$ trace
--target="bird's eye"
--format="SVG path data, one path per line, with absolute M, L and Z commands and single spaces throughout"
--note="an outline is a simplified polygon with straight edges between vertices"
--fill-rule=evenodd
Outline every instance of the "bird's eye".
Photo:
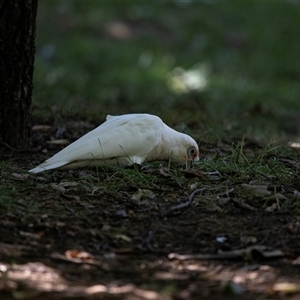
M 196 152 L 196 149 L 193 147 L 189 148 L 187 151 L 188 157 L 192 157 Z

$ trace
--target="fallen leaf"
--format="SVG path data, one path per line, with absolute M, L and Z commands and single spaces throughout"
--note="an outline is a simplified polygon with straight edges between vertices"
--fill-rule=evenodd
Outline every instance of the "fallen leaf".
M 169 177 L 172 175 L 169 173 L 169 169 L 168 168 L 160 167 L 159 170 L 159 174 L 160 174 L 165 177 Z
M 295 190 L 293 194 L 293 198 L 298 199 L 300 199 L 300 192 L 297 190 Z
M 277 207 L 277 203 L 273 203 L 273 204 L 265 209 L 266 212 L 272 212 L 276 210 L 278 206 Z
M 242 236 L 240 240 L 241 240 L 242 243 L 247 244 L 253 244 L 257 242 L 257 238 L 253 236 Z
M 298 257 L 292 261 L 292 264 L 295 265 L 300 265 L 300 256 Z
M 114 238 L 120 239 L 126 242 L 130 243 L 132 240 L 131 238 L 123 234 L 116 234 L 115 233 Z
M 71 259 L 77 259 L 88 262 L 92 262 L 94 259 L 93 255 L 92 255 L 89 253 L 84 251 L 76 250 L 72 249 L 74 250 L 67 250 L 65 253 L 66 258 Z
M 14 177 L 14 179 L 21 180 L 23 181 L 28 179 L 29 178 L 29 174 L 22 174 L 16 173 L 12 173 L 12 177 Z
M 48 125 L 36 125 L 32 127 L 32 130 L 35 131 L 47 131 L 51 130 L 52 127 Z
M 287 283 L 277 283 L 272 286 L 271 291 L 278 293 L 287 294 L 292 294 L 300 292 L 300 288 L 299 284 L 294 283 L 290 283 L 286 282 Z
M 231 199 L 232 198 L 221 198 L 217 196 L 217 201 L 218 205 L 222 207 L 226 205 Z
M 271 192 L 267 190 L 267 186 L 261 185 L 256 185 L 242 184 L 241 186 L 245 193 L 249 198 L 257 197 L 259 198 L 263 198 L 263 197 L 271 195 Z
M 50 185 L 52 188 L 61 192 L 64 192 L 66 189 L 63 187 L 59 185 L 52 183 Z
M 41 176 L 39 176 L 35 177 L 36 180 L 41 181 L 47 181 L 47 179 L 46 178 Z
M 193 191 L 194 190 L 197 188 L 198 184 L 199 183 L 193 183 L 189 185 L 189 189 Z
M 141 189 L 139 188 L 137 193 L 136 193 L 131 196 L 131 200 L 139 201 L 140 200 L 143 198 L 150 199 L 154 199 L 156 196 L 153 192 L 147 189 Z

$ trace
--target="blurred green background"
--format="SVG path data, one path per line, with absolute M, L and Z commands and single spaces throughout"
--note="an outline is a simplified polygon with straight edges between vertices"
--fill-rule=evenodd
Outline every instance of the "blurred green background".
M 160 115 L 166 122 L 180 126 L 181 122 L 193 129 L 211 134 L 220 131 L 245 133 L 270 139 L 299 134 L 300 122 L 299 96 L 300 92 L 300 6 L 298 2 L 288 1 L 248 1 L 242 2 L 190 1 L 47 1 L 39 0 L 37 35 L 37 47 L 34 80 L 34 115 L 36 119 L 59 123 L 68 118 L 84 119 L 101 123 L 107 113 L 116 114 L 135 112 L 147 112 Z

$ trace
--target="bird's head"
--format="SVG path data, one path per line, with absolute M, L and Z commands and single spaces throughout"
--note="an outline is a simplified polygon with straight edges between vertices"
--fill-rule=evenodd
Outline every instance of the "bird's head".
M 171 157 L 171 162 L 172 164 L 181 165 L 190 165 L 190 164 L 199 160 L 199 149 L 197 144 L 195 140 L 189 136 L 185 134 L 181 133 L 179 133 L 178 140 L 173 143 L 173 147 Z

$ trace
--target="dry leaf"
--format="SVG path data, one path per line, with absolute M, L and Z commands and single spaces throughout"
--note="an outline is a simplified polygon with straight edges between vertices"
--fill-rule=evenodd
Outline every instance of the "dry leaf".
M 194 190 L 197 188 L 198 184 L 199 183 L 193 183 L 189 185 L 189 189 L 193 191 Z
M 300 199 L 300 192 L 296 190 L 295 190 L 293 194 L 293 198 L 298 199 Z
M 41 176 L 39 176 L 35 177 L 36 180 L 41 181 L 46 181 L 47 179 L 46 178 Z
M 217 196 L 217 201 L 218 205 L 222 207 L 226 205 L 231 199 L 232 198 L 221 198 Z
M 32 127 L 32 130 L 35 131 L 40 131 L 38 130 L 43 131 L 47 131 L 51 130 L 52 127 L 48 125 L 36 125 Z
M 65 253 L 66 258 L 71 259 L 78 259 L 87 262 L 92 262 L 94 259 L 93 255 L 92 255 L 89 253 L 84 251 L 76 250 L 72 249 L 74 250 L 67 250 Z
M 23 181 L 28 179 L 29 178 L 29 174 L 22 174 L 16 173 L 12 173 L 12 177 L 13 175 L 14 179 L 21 180 Z
M 172 175 L 169 173 L 169 169 L 167 168 L 160 167 L 159 170 L 159 174 L 160 174 L 165 177 L 169 177 Z
M 263 197 L 271 195 L 271 192 L 267 190 L 267 186 L 261 185 L 256 185 L 242 184 L 241 186 L 245 193 L 249 198 L 257 197 L 259 198 L 263 198 Z
M 61 139 L 55 139 L 57 140 L 52 140 L 45 142 L 48 144 L 63 145 L 70 143 L 67 141 L 69 140 Z
M 63 187 L 59 185 L 52 183 L 50 185 L 52 188 L 61 192 L 64 192 L 66 189 Z
M 277 208 L 277 203 L 273 203 L 273 204 L 265 209 L 266 212 L 272 212 L 276 210 Z
M 242 243 L 247 244 L 253 244 L 257 242 L 257 238 L 253 236 L 242 236 L 240 240 L 241 240 Z
M 114 238 L 120 239 L 126 242 L 130 243 L 132 240 L 131 238 L 123 234 L 116 234 L 115 233 Z
M 294 283 L 289 283 L 285 282 L 287 283 L 278 283 L 274 284 L 272 288 L 271 287 L 271 291 L 279 293 L 288 294 L 292 294 L 300 292 L 300 286 L 298 284 Z
M 154 199 L 156 196 L 153 192 L 147 189 L 141 189 L 139 188 L 137 193 L 136 193 L 131 196 L 131 200 L 139 201 L 140 200 L 143 198 L 150 199 Z

